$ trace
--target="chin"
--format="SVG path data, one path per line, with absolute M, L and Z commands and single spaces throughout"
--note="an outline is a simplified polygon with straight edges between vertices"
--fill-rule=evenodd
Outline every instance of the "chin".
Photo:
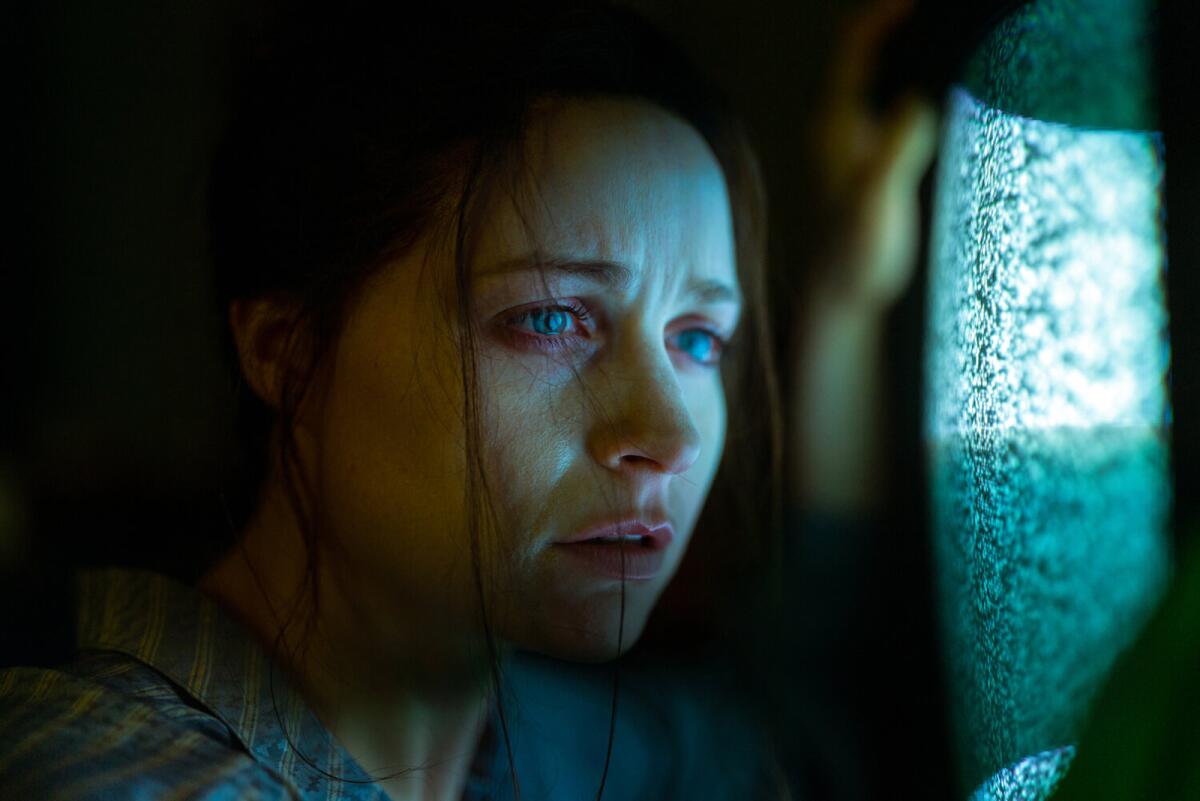
M 588 603 L 569 608 L 558 607 L 555 614 L 542 617 L 534 621 L 535 625 L 510 640 L 517 647 L 560 660 L 593 664 L 607 662 L 630 650 L 641 637 L 653 605 L 631 594 L 627 595 L 623 627 L 620 623 L 620 601 L 618 592 L 614 602 L 598 603 L 593 599 Z
M 587 664 L 600 664 L 612 661 L 630 650 L 640 637 L 641 630 L 632 633 L 627 631 L 620 644 L 620 650 L 618 654 L 618 642 L 614 632 L 611 637 L 599 636 L 549 643 L 547 648 L 537 649 L 539 653 L 559 660 Z

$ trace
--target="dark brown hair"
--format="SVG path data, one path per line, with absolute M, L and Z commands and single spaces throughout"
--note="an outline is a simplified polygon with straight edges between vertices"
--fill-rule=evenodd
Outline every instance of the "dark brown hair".
M 739 551 L 759 565 L 778 565 L 776 539 L 781 527 L 782 423 L 768 304 L 764 186 L 747 134 L 725 100 L 673 43 L 629 11 L 601 3 L 436 3 L 418 12 L 401 3 L 357 3 L 262 17 L 241 42 L 232 73 L 228 127 L 217 153 L 209 195 L 217 306 L 223 320 L 234 299 L 278 296 L 296 307 L 291 340 L 307 367 L 285 380 L 278 410 L 265 404 L 242 381 L 237 381 L 238 429 L 245 451 L 245 478 L 229 497 L 236 531 L 245 523 L 274 464 L 302 523 L 314 604 L 318 533 L 304 508 L 291 426 L 299 403 L 339 334 L 343 319 L 364 281 L 437 226 L 449 239 L 455 263 L 468 456 L 479 453 L 488 436 L 480 427 L 467 247 L 482 197 L 507 176 L 536 101 L 606 95 L 644 99 L 680 116 L 705 138 L 724 172 L 733 214 L 738 276 L 745 303 L 737 344 L 720 367 L 729 399 L 728 447 L 695 537 L 709 525 L 741 531 Z M 487 503 L 488 481 L 479 458 L 468 458 L 471 540 L 478 584 L 478 525 Z M 229 326 L 223 324 L 224 347 L 234 376 L 241 376 Z

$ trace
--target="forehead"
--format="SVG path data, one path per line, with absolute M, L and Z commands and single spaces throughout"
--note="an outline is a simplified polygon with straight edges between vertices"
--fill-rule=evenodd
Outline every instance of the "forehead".
M 736 286 L 733 233 L 728 196 L 721 166 L 700 134 L 682 119 L 646 101 L 618 98 L 556 100 L 538 107 L 526 138 L 522 179 L 516 197 L 493 208 L 482 252 L 499 261 L 540 250 L 563 257 L 618 262 L 630 266 L 641 278 L 709 279 Z

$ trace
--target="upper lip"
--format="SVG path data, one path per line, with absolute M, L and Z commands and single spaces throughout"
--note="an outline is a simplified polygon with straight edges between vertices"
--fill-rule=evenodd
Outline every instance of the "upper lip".
M 608 535 L 639 535 L 645 538 L 649 545 L 656 549 L 666 548 L 672 540 L 674 535 L 673 527 L 665 517 L 654 515 L 630 515 L 617 518 L 607 518 L 601 521 L 587 525 L 574 533 L 556 541 L 561 544 L 574 543 Z

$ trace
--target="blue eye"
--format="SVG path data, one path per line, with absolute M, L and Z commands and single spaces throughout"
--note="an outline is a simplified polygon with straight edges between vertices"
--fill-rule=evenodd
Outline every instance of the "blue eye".
M 726 344 L 722 339 L 713 333 L 704 329 L 689 329 L 682 332 L 678 335 L 679 347 L 701 364 L 712 366 L 716 365 Z
M 537 311 L 529 315 L 532 320 L 543 320 L 543 326 L 539 326 L 535 321 L 534 328 L 536 332 L 543 335 L 562 334 L 566 329 L 569 319 L 563 311 L 553 308 L 547 311 Z
M 581 322 L 589 320 L 590 316 L 586 308 L 576 302 L 565 302 L 560 305 L 552 305 L 533 308 L 508 318 L 506 322 L 519 330 L 522 323 L 528 322 L 533 330 L 530 332 L 541 337 L 558 338 L 571 332 L 567 329 L 572 317 Z
M 546 352 L 559 352 L 572 348 L 579 337 L 577 331 L 571 327 L 574 320 L 576 328 L 591 317 L 587 309 L 577 302 L 570 301 L 560 304 L 533 308 L 510 317 L 505 321 L 522 341 Z M 718 367 L 722 355 L 730 345 L 717 334 L 704 328 L 690 328 L 676 335 L 677 347 L 700 366 Z

